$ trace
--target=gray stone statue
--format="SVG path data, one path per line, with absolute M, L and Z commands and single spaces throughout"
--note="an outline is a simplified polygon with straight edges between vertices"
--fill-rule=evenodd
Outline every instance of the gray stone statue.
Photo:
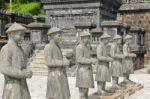
M 97 82 L 98 89 L 97 94 L 100 95 L 105 95 L 105 92 L 106 82 L 110 82 L 111 80 L 111 76 L 110 72 L 109 63 L 110 62 L 113 60 L 110 56 L 109 58 L 106 48 L 107 50 L 107 45 L 111 36 L 106 33 L 104 33 L 101 37 L 101 42 L 98 46 L 97 49 L 97 57 L 98 61 L 96 73 L 96 77 L 95 79 Z
M 117 34 L 118 35 L 115 35 L 113 39 L 113 43 L 110 50 L 110 54 L 113 59 L 113 61 L 111 67 L 112 77 L 113 83 L 112 88 L 115 90 L 120 89 L 120 87 L 118 83 L 118 81 L 119 77 L 123 77 L 123 74 L 122 61 L 124 57 L 123 53 L 121 52 L 119 46 L 118 46 L 121 42 L 121 36 Z
M 129 75 L 132 73 L 134 73 L 133 60 L 132 59 L 136 57 L 136 54 L 132 53 L 130 47 L 131 46 L 129 46 L 132 41 L 132 36 L 128 35 L 126 35 L 125 39 L 124 37 L 125 43 L 123 46 L 123 53 L 125 57 L 124 61 L 123 62 L 124 66 L 123 64 L 123 71 L 125 78 L 123 82 L 127 84 L 128 83 L 132 83 L 131 79 L 130 81 L 129 79 Z
M 32 73 L 26 66 L 27 60 L 24 54 L 23 50 L 20 46 L 20 44 L 24 35 L 24 33 L 26 30 L 26 28 L 21 25 L 17 23 L 15 23 L 6 31 L 8 34 L 8 38 L 9 36 L 8 43 L 1 49 L 0 58 L 0 64 L 1 62 L 0 68 L 0 72 L 4 75 L 5 79 L 5 81 L 3 93 L 2 99 L 31 99 L 27 84 L 26 79 L 32 77 Z
M 76 60 L 78 68 L 77 69 L 76 84 L 76 85 L 79 89 L 79 95 L 80 93 L 79 99 L 88 99 L 88 94 L 89 88 L 94 88 L 94 81 L 93 77 L 92 68 L 91 64 L 96 62 L 96 59 L 91 58 L 90 53 L 90 49 L 88 45 L 91 43 L 89 43 L 90 41 L 90 33 L 85 31 L 80 34 L 81 38 L 81 42 L 79 44 L 76 48 Z
M 70 97 L 70 93 L 67 77 L 66 70 L 66 66 L 69 66 L 70 63 L 69 62 L 65 57 L 63 57 L 60 47 L 59 47 L 62 41 L 61 39 L 62 35 L 62 30 L 56 27 L 51 28 L 48 32 L 48 34 L 49 44 L 46 45 L 44 50 L 45 58 L 45 62 L 48 67 L 48 73 L 47 90 L 47 96 L 46 94 L 47 99 L 69 99 Z

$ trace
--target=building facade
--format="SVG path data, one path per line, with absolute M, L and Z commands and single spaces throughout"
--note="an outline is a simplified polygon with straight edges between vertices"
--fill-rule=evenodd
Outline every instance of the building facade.
M 46 14 L 46 24 L 49 24 L 51 27 L 56 26 L 64 29 L 65 33 L 64 32 L 63 38 L 64 42 L 62 48 L 64 47 L 64 49 L 74 48 L 74 44 L 75 46 L 78 42 L 78 29 L 75 28 L 76 25 L 77 27 L 77 23 L 79 23 L 78 25 L 86 26 L 87 28 L 90 24 L 94 24 L 97 30 L 100 30 L 101 28 L 101 22 L 105 20 L 116 20 L 118 10 L 122 2 L 120 1 L 122 0 L 112 0 L 114 1 L 106 0 L 41 0 L 41 2 L 43 6 L 43 8 Z
M 145 49 L 146 47 L 147 53 L 145 55 L 145 65 L 149 64 L 150 56 L 150 0 L 123 0 L 123 5 L 121 5 L 121 6 L 118 13 L 117 19 L 127 23 L 128 24 L 132 26 L 136 26 L 141 27 L 145 29 L 146 29 L 145 40 L 145 45 L 146 43 Z

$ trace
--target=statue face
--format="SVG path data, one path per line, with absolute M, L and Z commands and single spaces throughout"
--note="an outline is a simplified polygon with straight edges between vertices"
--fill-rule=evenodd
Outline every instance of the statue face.
M 53 38 L 55 42 L 57 45 L 61 45 L 62 43 L 62 34 L 60 33 L 56 33 Z
M 89 42 L 90 44 L 90 36 L 85 36 L 81 38 L 83 43 L 87 45 Z
M 24 33 L 21 32 L 23 31 L 16 31 L 16 32 L 11 34 L 13 39 L 14 39 L 16 43 L 21 43 L 23 41 L 24 37 Z
M 132 41 L 132 39 L 127 39 L 126 42 L 128 42 L 130 44 Z
M 106 44 L 108 44 L 109 40 L 109 38 L 105 38 L 101 40 Z
M 117 44 L 121 44 L 121 39 L 118 39 L 117 42 Z

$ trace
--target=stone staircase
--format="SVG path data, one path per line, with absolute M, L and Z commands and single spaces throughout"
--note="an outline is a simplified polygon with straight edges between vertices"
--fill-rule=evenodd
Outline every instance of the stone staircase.
M 44 54 L 44 50 L 37 50 L 36 52 L 35 50 L 35 55 L 33 56 L 29 65 L 29 67 L 33 72 L 34 75 L 38 75 L 42 76 L 43 74 L 43 76 L 46 75 L 47 75 L 48 71 L 48 69 L 46 65 L 45 66 Z
M 29 64 L 28 62 L 28 66 L 32 71 L 34 76 L 35 75 L 46 76 L 48 73 L 48 68 L 45 64 L 44 54 L 44 50 L 36 50 L 34 53 L 33 57 L 31 58 Z M 66 68 L 68 76 L 69 75 L 70 76 L 74 76 L 74 73 L 76 72 L 74 72 L 76 68 L 77 67 L 72 67 L 70 68 Z M 62 49 L 63 55 L 65 55 L 67 53 L 73 51 L 70 49 Z
M 44 46 L 43 49 L 34 51 L 34 53 L 32 57 L 30 59 L 28 66 L 33 72 L 34 75 L 41 75 L 39 76 L 44 75 L 42 76 L 46 75 L 47 75 L 48 71 L 48 67 L 45 65 L 44 52 Z M 75 33 L 64 33 L 64 34 L 62 38 L 64 43 L 62 45 L 62 47 L 61 45 L 63 55 L 67 57 L 69 55 L 70 55 L 74 52 L 74 48 L 77 42 L 77 38 Z M 72 76 L 73 74 L 74 76 L 75 67 L 70 67 L 68 68 L 67 69 L 67 74 Z

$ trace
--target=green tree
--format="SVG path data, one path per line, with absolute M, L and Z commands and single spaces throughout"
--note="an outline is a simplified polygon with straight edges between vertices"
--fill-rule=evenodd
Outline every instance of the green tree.
M 41 8 L 40 0 L 12 0 L 13 4 L 12 2 L 12 8 L 13 12 L 21 13 L 35 16 L 40 16 L 38 15 L 42 16 L 44 15 L 44 14 Z M 9 11 L 10 7 L 9 2 L 11 1 L 7 0 L 0 0 L 0 7 L 2 5 L 4 9 Z

